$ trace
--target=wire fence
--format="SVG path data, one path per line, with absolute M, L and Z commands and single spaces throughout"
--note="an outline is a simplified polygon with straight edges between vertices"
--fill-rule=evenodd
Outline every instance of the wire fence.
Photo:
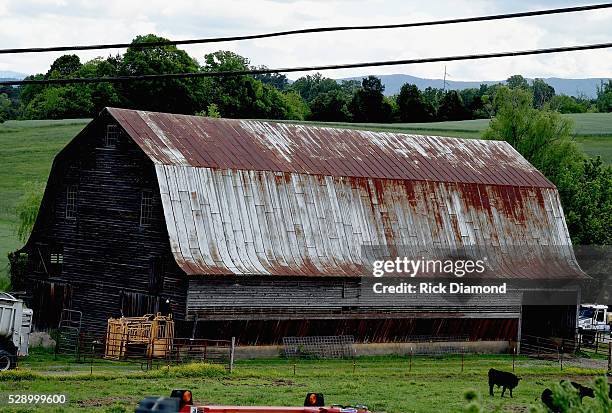
M 79 336 L 75 346 L 56 346 L 56 354 L 74 356 L 76 362 L 93 365 L 103 362 L 114 361 L 139 365 L 141 369 L 148 370 L 169 365 L 176 365 L 193 362 L 203 362 L 224 365 L 231 372 L 234 362 L 235 340 L 214 340 L 171 337 L 148 340 L 135 340 L 129 332 L 103 337 L 98 337 L 82 331 Z

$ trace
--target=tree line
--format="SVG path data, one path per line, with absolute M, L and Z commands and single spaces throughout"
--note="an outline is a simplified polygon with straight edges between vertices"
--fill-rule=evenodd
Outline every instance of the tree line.
M 109 83 L 58 85 L 30 85 L 0 88 L 0 121 L 8 119 L 52 119 L 94 117 L 105 105 L 147 110 L 235 118 L 252 118 L 350 122 L 424 122 L 490 118 L 494 115 L 494 98 L 502 84 L 488 85 L 456 91 L 429 87 L 423 90 L 412 84 L 404 84 L 397 95 L 385 96 L 381 79 L 370 75 L 361 81 L 339 81 L 317 74 L 304 76 L 291 83 L 284 74 L 271 74 Z M 64 55 L 55 60 L 46 73 L 30 76 L 26 79 L 51 79 L 79 77 L 128 76 L 167 73 L 232 71 L 263 68 L 252 66 L 247 58 L 229 51 L 219 51 L 205 55 L 202 64 L 174 45 L 148 48 L 129 47 L 124 54 L 94 59 L 83 64 L 76 55 Z M 561 113 L 600 112 L 612 112 L 612 81 L 602 84 L 595 99 L 554 94 L 556 90 L 539 78 L 530 83 L 520 75 L 514 75 L 505 82 L 509 88 L 530 91 L 532 95 L 532 107 L 539 109 L 547 108 Z M 167 39 L 150 34 L 136 37 L 131 44 L 163 41 Z

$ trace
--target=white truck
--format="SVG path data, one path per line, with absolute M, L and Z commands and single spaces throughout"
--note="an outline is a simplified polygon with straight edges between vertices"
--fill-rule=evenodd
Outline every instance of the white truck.
M 33 311 L 25 306 L 22 300 L 17 299 L 8 293 L 0 292 L 0 371 L 8 370 L 15 367 L 17 356 L 26 356 L 28 352 L 29 336 L 31 331 Z
M 579 309 L 578 324 L 579 331 L 595 331 L 610 332 L 610 320 L 609 319 L 612 315 L 608 310 L 608 306 L 601 304 L 581 304 Z

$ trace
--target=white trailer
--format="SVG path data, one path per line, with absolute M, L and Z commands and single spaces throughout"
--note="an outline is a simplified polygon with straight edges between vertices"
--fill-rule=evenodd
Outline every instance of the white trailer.
M 33 311 L 25 306 L 22 300 L 17 299 L 8 293 L 0 292 L 0 371 L 7 370 L 15 367 L 17 356 L 26 356 L 28 352 L 29 336 L 31 331 Z
M 599 304 L 581 304 L 579 310 L 578 325 L 579 331 L 598 331 L 609 332 L 610 330 L 609 319 L 610 313 L 607 305 Z

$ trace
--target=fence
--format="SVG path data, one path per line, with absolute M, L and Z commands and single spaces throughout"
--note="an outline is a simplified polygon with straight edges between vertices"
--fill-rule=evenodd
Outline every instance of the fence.
M 284 353 L 285 357 L 290 358 L 349 358 L 354 356 L 354 337 L 346 335 L 344 336 L 317 336 L 295 337 L 283 337 Z
M 530 357 L 549 361 L 558 364 L 561 370 L 566 366 L 572 366 L 592 369 L 611 370 L 610 345 L 611 340 L 609 332 L 597 331 L 577 331 L 573 338 L 559 338 L 541 337 L 529 335 L 523 335 L 520 344 L 520 353 Z
M 173 365 L 191 362 L 205 362 L 225 365 L 231 372 L 234 362 L 235 340 L 214 340 L 168 337 L 142 342 L 134 341 L 132 337 L 128 337 L 129 333 L 126 332 L 105 337 L 105 339 L 95 337 L 85 333 L 81 334 L 76 355 L 76 360 L 82 363 L 93 364 L 104 360 L 108 360 L 139 364 L 143 370 L 147 370 L 164 365 Z

